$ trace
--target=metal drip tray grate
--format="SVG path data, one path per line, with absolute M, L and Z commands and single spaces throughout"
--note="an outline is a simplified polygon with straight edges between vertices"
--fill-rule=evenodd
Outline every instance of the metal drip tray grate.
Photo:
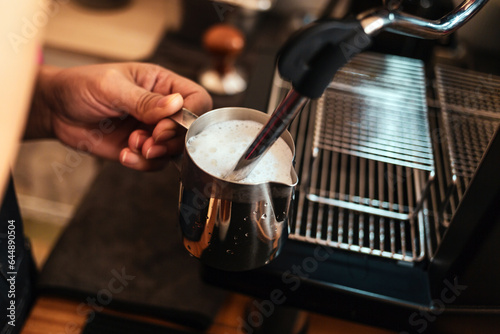
M 383 97 L 376 95 L 372 96 L 361 93 L 346 92 L 329 89 L 319 103 L 314 145 L 319 149 L 331 150 L 403 166 L 426 170 L 433 170 L 432 148 L 429 138 L 425 105 L 412 104 L 399 94 Z
M 475 71 L 467 70 L 447 65 L 439 64 L 435 68 L 438 93 L 441 106 L 443 110 L 452 110 L 456 112 L 463 112 L 471 115 L 488 116 L 500 119 L 500 77 L 489 74 L 480 73 Z
M 424 256 L 423 199 L 434 174 L 434 162 L 428 126 L 423 65 L 420 61 L 399 57 L 367 53 L 359 55 L 339 71 L 322 98 L 309 104 L 290 128 L 296 143 L 296 162 L 300 182 L 298 190 L 295 223 L 291 231 L 290 238 L 306 242 L 324 244 L 333 247 L 408 262 L 420 261 Z M 290 87 L 276 76 L 268 110 L 272 110 Z
M 449 166 L 450 171 L 447 176 L 448 188 L 441 212 L 443 225 L 447 226 L 460 202 L 481 160 L 484 153 L 496 130 L 500 125 L 500 77 L 440 64 L 435 67 L 437 91 L 441 110 L 441 120 L 444 131 L 440 137 L 446 141 L 444 146 L 448 150 Z
M 362 54 L 357 57 L 336 75 L 334 80 L 320 100 L 318 104 L 314 144 L 316 148 L 336 151 L 398 165 L 431 171 L 434 169 L 433 161 L 432 146 L 430 141 L 426 102 L 424 69 L 422 61 L 385 55 Z
M 500 123 L 500 119 L 470 115 L 455 112 L 450 109 L 442 113 L 446 130 L 448 146 L 450 151 L 452 161 L 451 165 L 452 171 L 455 176 L 464 177 L 470 179 L 473 175 L 496 129 Z
M 389 218 L 405 220 L 420 209 L 422 197 L 422 181 L 426 185 L 434 170 L 434 163 L 427 116 L 424 69 L 421 61 L 385 55 L 362 54 L 341 70 L 317 104 L 313 148 L 313 157 L 312 176 L 308 194 L 310 200 Z M 326 175 L 319 182 L 315 179 L 326 169 L 337 172 Z M 332 152 L 345 154 L 347 157 Z
M 438 65 L 435 70 L 439 100 L 441 107 L 448 146 L 450 153 L 452 173 L 456 176 L 471 178 L 475 171 L 495 130 L 500 123 L 500 78 L 493 76 L 460 69 L 444 65 Z
M 312 104 L 292 126 L 290 130 L 296 141 L 297 154 L 296 158 L 300 176 L 301 183 L 297 193 L 297 209 L 294 224 L 291 229 L 290 238 L 308 243 L 321 244 L 340 249 L 407 262 L 420 261 L 424 256 L 424 210 L 415 210 L 410 216 L 408 207 L 416 207 L 420 199 L 416 194 L 422 192 L 429 179 L 429 172 L 358 157 L 334 151 L 322 150 L 313 158 L 312 136 L 306 134 L 313 131 L 315 124 L 315 108 Z M 323 189 L 318 197 L 310 192 L 313 185 L 315 189 Z M 395 203 L 407 203 L 401 205 Z
M 428 172 L 382 162 L 324 150 L 313 162 L 309 186 L 306 197 L 311 201 L 375 215 L 392 219 L 407 220 L 413 217 L 421 208 L 423 191 L 427 186 L 430 176 Z

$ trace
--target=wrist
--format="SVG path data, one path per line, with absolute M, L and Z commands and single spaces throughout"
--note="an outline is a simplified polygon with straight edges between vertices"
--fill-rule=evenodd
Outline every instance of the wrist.
M 34 89 L 31 108 L 25 131 L 24 139 L 32 139 L 55 138 L 52 125 L 53 114 L 57 106 L 57 94 L 55 90 L 54 78 L 61 69 L 53 66 L 42 65 L 39 69 Z

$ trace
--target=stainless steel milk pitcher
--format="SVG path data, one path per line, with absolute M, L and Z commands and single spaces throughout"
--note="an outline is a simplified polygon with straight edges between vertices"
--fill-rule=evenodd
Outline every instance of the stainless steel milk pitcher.
M 254 184 L 246 184 L 228 181 L 206 173 L 193 160 L 185 147 L 182 159 L 179 204 L 179 221 L 183 236 L 183 243 L 188 251 L 207 265 L 225 270 L 239 271 L 252 269 L 265 265 L 278 255 L 288 234 L 290 211 L 298 178 L 293 166 L 290 171 L 292 184 L 269 182 Z M 250 120 L 265 124 L 270 116 L 254 109 L 232 107 L 213 110 L 197 118 L 184 110 L 171 118 L 188 128 L 184 143 L 212 124 L 230 120 Z M 288 131 L 281 136 L 295 155 L 293 139 Z

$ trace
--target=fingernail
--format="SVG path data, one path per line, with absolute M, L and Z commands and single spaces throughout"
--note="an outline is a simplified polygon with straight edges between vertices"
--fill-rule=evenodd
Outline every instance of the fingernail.
M 157 135 L 155 139 L 154 138 L 155 143 L 165 141 L 170 139 L 174 137 L 176 133 L 176 131 L 174 130 L 164 130 L 158 135 Z
M 134 149 L 138 152 L 139 144 L 140 137 L 138 134 L 134 145 Z
M 131 146 L 132 151 L 136 153 L 139 153 L 142 145 L 147 139 L 148 137 L 145 135 L 141 134 L 137 134 L 136 137 L 135 143 L 134 144 L 132 148 Z
M 167 153 L 167 149 L 165 146 L 155 145 L 156 146 L 152 146 L 147 150 L 146 155 L 146 159 L 150 159 L 157 158 Z
M 133 153 L 129 152 L 124 152 L 122 158 L 122 163 L 125 165 L 134 165 L 138 163 L 140 159 L 139 160 L 139 156 Z
M 157 107 L 163 108 L 175 102 L 176 102 L 177 99 L 182 99 L 182 97 L 180 93 L 176 93 L 169 95 L 162 98 L 157 102 Z

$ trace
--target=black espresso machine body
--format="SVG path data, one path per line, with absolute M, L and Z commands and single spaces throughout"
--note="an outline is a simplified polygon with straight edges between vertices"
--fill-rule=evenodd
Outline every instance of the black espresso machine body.
M 500 122 L 500 77 L 435 62 L 377 53 L 383 48 L 376 42 L 367 52 L 356 56 L 337 72 L 321 98 L 311 101 L 290 126 L 296 145 L 296 166 L 300 181 L 296 191 L 289 238 L 279 257 L 264 267 L 247 272 L 230 272 L 204 267 L 204 278 L 207 282 L 257 297 L 254 304 L 262 306 L 262 319 L 272 318 L 274 311 L 284 307 L 294 307 L 407 333 L 495 333 L 500 325 L 500 261 L 498 255 L 500 251 L 500 137 L 498 129 Z M 271 113 L 292 86 L 277 73 L 272 81 L 267 108 Z M 413 35 L 406 24 L 412 17 L 403 15 L 398 24 L 388 23 L 389 30 L 406 29 L 406 35 Z M 380 18 L 387 23 L 387 13 L 376 11 L 364 14 L 363 18 Z M 275 70 L 275 63 L 269 62 L 260 69 L 263 73 Z M 249 88 L 266 84 L 250 82 Z
M 415 263 L 397 261 L 292 239 L 287 241 L 281 255 L 267 266 L 250 272 L 227 272 L 205 267 L 204 278 L 211 283 L 256 297 L 263 302 L 272 302 L 274 307 L 289 306 L 394 330 L 404 333 L 495 333 L 500 325 L 500 290 L 497 285 L 500 279 L 500 260 L 496 254 L 500 251 L 500 180 L 498 174 L 500 159 L 500 135 L 496 134 L 475 176 L 433 256 Z

